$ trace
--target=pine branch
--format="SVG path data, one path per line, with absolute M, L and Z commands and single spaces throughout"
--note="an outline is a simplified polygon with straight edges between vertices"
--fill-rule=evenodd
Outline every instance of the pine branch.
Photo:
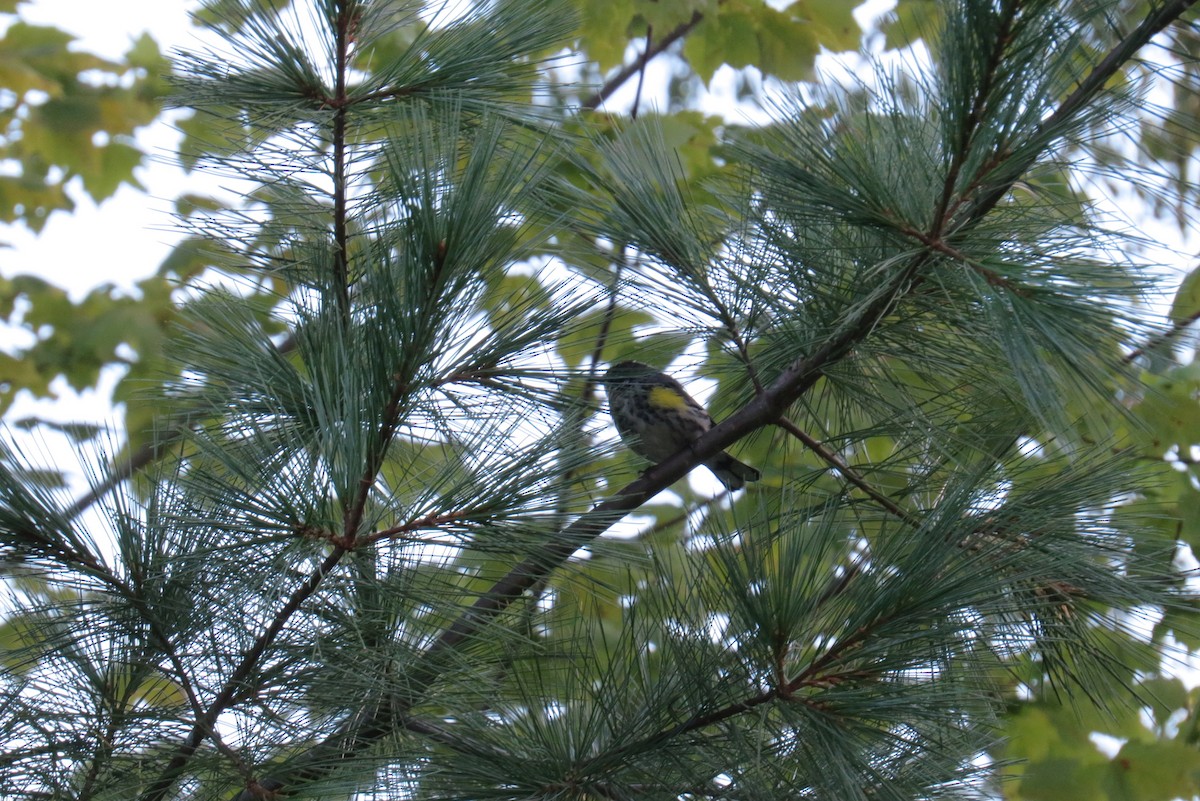
M 1181 17 L 1198 0 L 1169 0 L 1156 9 L 1152 9 L 1139 25 L 1112 48 L 1040 126 L 1032 141 L 1041 146 L 1032 148 L 1023 159 L 1012 159 L 1007 170 L 1009 176 L 992 187 L 977 203 L 967 206 L 965 224 L 970 224 L 981 219 L 1004 198 L 1020 177 L 1031 168 L 1040 154 L 1057 135 L 1057 131 L 1099 95 L 1108 83 L 1134 55 L 1157 35 Z
M 347 549 L 353 549 L 358 539 L 358 531 L 370 497 L 370 493 L 385 459 L 389 447 L 394 439 L 399 421 L 400 404 L 409 389 L 404 382 L 397 380 L 393 383 L 392 393 L 384 412 L 381 427 L 359 482 L 359 491 L 345 512 L 341 544 Z
M 345 244 L 349 235 L 346 226 L 348 217 L 346 190 L 346 123 L 351 104 L 347 91 L 344 68 L 348 68 L 349 46 L 355 17 L 344 9 L 338 16 L 338 59 L 337 82 L 332 95 L 322 94 L 312 98 L 322 106 L 334 109 L 333 125 L 334 203 L 333 213 L 335 242 L 344 244 L 335 254 L 335 270 L 340 278 L 337 287 L 349 286 Z M 158 435 L 154 441 L 142 446 L 126 459 L 112 467 L 106 480 L 78 498 L 71 508 L 71 517 L 78 516 L 134 475 L 159 459 L 166 448 L 187 433 L 183 428 L 172 428 Z M 594 110 L 635 75 L 643 71 L 648 62 L 664 52 L 694 29 L 705 17 L 696 10 L 689 21 L 680 24 L 652 47 L 648 45 L 641 57 L 623 68 L 608 80 L 602 88 L 581 105 L 582 110 Z M 413 95 L 425 87 L 417 85 L 408 85 L 400 88 L 382 90 L 358 96 L 353 100 L 358 103 L 371 103 L 387 100 L 396 100 Z M 343 307 L 349 311 L 349 297 Z
M 758 396 L 685 449 L 646 471 L 643 475 L 575 520 L 493 585 L 439 637 L 407 675 L 403 695 L 391 695 L 368 702 L 335 733 L 297 759 L 291 781 L 276 777 L 261 781 L 262 786 L 277 791 L 301 781 L 319 780 L 340 762 L 389 734 L 397 724 L 397 716 L 406 713 L 439 677 L 449 656 L 460 646 L 480 633 L 488 623 L 569 559 L 574 552 L 607 530 L 611 525 L 684 476 L 708 458 L 752 432 L 774 424 L 783 411 L 817 383 L 824 370 L 843 357 L 871 331 L 913 285 L 911 274 L 925 261 L 918 257 L 909 269 L 898 272 L 890 282 L 878 288 L 872 301 L 862 307 L 839 331 L 809 357 L 798 359 Z M 239 801 L 254 801 L 248 789 L 238 796 Z
M 186 428 L 181 425 L 155 434 L 153 439 L 116 464 L 110 467 L 104 480 L 79 497 L 65 512 L 69 519 L 77 518 L 93 505 L 115 490 L 135 474 L 158 460 L 168 448 L 184 435 Z
M 334 287 L 340 310 L 346 323 L 350 322 L 350 281 L 348 264 L 347 195 L 347 103 L 346 82 L 350 64 L 350 52 L 353 30 L 358 24 L 357 0 L 343 0 L 337 3 L 337 14 L 334 33 L 336 50 L 334 70 L 335 75 L 334 108 L 332 127 L 333 192 Z
M 389 401 L 383 413 L 381 425 L 355 496 L 344 510 L 344 527 L 330 554 L 288 598 L 233 671 L 204 714 L 198 716 L 191 731 L 158 778 L 141 797 L 143 801 L 161 801 L 182 773 L 200 745 L 214 734 L 217 720 L 234 703 L 263 656 L 305 601 L 315 593 L 323 580 L 355 546 L 359 528 L 376 477 L 396 432 L 400 404 L 406 389 L 405 383 L 396 380 Z M 347 184 L 346 78 L 350 67 L 350 52 L 358 22 L 359 9 L 355 0 L 344 0 L 338 4 L 335 27 L 336 69 L 335 107 L 332 136 L 333 164 L 333 204 L 335 260 L 333 281 L 338 304 L 346 324 L 350 323 L 350 279 L 348 269 Z
M 937 220 L 929 238 L 934 244 L 918 254 L 868 301 L 840 330 L 810 355 L 796 360 L 748 404 L 703 435 L 692 446 L 671 456 L 564 528 L 542 548 L 508 572 L 446 629 L 410 672 L 403 694 L 392 694 L 367 702 L 335 733 L 294 761 L 290 776 L 265 780 L 261 785 L 275 791 L 327 776 L 335 766 L 392 732 L 400 718 L 439 677 L 449 656 L 461 645 L 480 634 L 493 619 L 567 561 L 575 551 L 608 529 L 613 523 L 679 479 L 709 457 L 747 435 L 777 421 L 787 407 L 807 392 L 830 366 L 850 352 L 901 299 L 921 282 L 921 270 L 931 259 L 945 221 Z M 1059 129 L 1085 107 L 1129 58 L 1194 4 L 1194 0 L 1173 0 L 1156 9 L 1112 49 L 1038 129 L 1029 153 L 1006 169 L 1008 177 L 989 188 L 988 193 L 976 203 L 963 206 L 963 227 L 982 220 L 1057 137 Z M 769 698 L 757 697 L 728 708 L 727 717 L 766 702 Z M 709 715 L 685 724 L 696 727 L 718 721 Z M 253 798 L 244 792 L 241 799 Z
M 1200 309 L 1185 318 L 1173 322 L 1169 329 L 1153 337 L 1143 345 L 1133 350 L 1122 359 L 1123 363 L 1130 364 L 1145 355 L 1157 349 L 1180 335 L 1189 327 L 1200 319 Z
M 183 772 L 192 757 L 214 728 L 219 717 L 235 703 L 266 650 L 272 644 L 288 622 L 301 606 L 317 589 L 326 575 L 335 568 L 348 551 L 336 546 L 326 559 L 290 597 L 277 612 L 266 630 L 262 632 L 231 674 L 203 715 L 196 720 L 190 733 L 179 747 L 158 778 L 140 797 L 141 801 L 162 801 Z
M 688 21 L 680 24 L 651 47 L 647 42 L 647 47 L 640 58 L 625 66 L 612 77 L 594 94 L 581 105 L 582 110 L 594 110 L 601 105 L 635 75 L 642 71 L 648 62 L 667 50 L 677 41 L 683 38 L 704 19 L 703 13 L 697 10 Z
M 959 133 L 959 141 L 943 184 L 942 195 L 933 219 L 935 227 L 929 239 L 939 241 L 955 206 L 953 202 L 956 197 L 960 197 L 957 184 L 979 126 L 984 120 L 985 108 L 995 86 L 998 71 L 1005 52 L 1011 43 L 1015 20 L 1022 3 L 1014 0 L 1004 5 L 1001 14 L 1000 29 L 995 39 L 981 80 L 977 86 L 971 105 Z
M 638 79 L 634 101 L 630 111 L 630 117 L 633 121 L 637 119 L 644 84 L 645 72 L 648 62 L 653 39 L 653 26 L 647 26 L 645 50 L 639 60 L 640 64 L 638 71 Z
M 839 661 L 870 640 L 877 628 L 891 619 L 886 616 L 880 616 L 867 625 L 857 629 L 848 636 L 834 641 L 830 647 L 810 664 L 790 679 L 778 676 L 778 684 L 767 689 L 708 711 L 696 713 L 677 724 L 632 743 L 601 756 L 608 763 L 617 755 L 642 753 L 688 733 L 701 730 L 752 711 L 766 704 L 777 701 L 805 703 L 794 698 L 795 694 L 806 687 L 828 687 L 850 680 L 861 680 L 875 675 L 860 668 L 839 669 Z M 586 774 L 588 769 L 586 763 L 580 770 Z M 818 607 L 826 598 L 823 595 Z
M 774 423 L 788 432 L 835 469 L 851 483 L 874 500 L 887 511 L 911 526 L 920 526 L 920 520 L 902 508 L 884 493 L 874 487 L 840 457 L 822 443 L 801 429 L 784 416 Z

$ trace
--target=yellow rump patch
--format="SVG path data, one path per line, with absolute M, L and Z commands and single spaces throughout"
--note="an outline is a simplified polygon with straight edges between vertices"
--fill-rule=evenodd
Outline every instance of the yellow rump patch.
M 689 408 L 683 396 L 676 391 L 668 387 L 660 386 L 654 386 L 650 388 L 648 397 L 651 408 L 682 410 Z

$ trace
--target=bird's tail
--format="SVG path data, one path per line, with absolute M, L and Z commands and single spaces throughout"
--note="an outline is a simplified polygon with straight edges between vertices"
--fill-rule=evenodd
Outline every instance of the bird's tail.
M 757 481 L 762 476 L 758 470 L 739 461 L 727 453 L 722 452 L 704 464 L 728 490 L 732 491 L 741 489 L 747 481 Z

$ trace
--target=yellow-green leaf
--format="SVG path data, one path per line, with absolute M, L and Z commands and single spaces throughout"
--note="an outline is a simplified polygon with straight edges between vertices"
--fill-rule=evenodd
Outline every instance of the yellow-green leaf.
M 1170 311 L 1170 319 L 1177 324 L 1184 324 L 1200 317 L 1200 266 L 1191 270 L 1183 280 L 1175 295 Z

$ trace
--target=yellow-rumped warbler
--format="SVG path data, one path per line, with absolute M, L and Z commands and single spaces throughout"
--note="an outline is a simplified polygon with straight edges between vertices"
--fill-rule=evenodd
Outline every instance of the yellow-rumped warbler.
M 611 366 L 604 378 L 612 418 L 624 443 L 637 454 L 654 463 L 660 462 L 693 442 L 713 426 L 712 417 L 685 390 L 678 381 L 648 365 L 635 361 L 624 361 Z M 748 482 L 760 479 L 760 471 L 739 461 L 727 453 L 721 452 L 703 463 L 729 491 L 740 489 Z

